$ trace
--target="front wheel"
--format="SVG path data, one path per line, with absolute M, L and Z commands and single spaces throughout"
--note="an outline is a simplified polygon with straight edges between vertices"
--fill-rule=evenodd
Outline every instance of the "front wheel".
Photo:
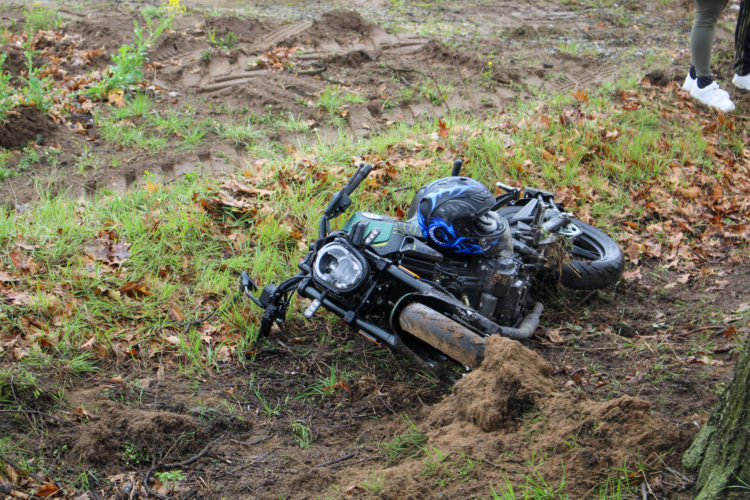
M 567 244 L 565 249 L 569 257 L 563 264 L 559 276 L 561 284 L 571 289 L 590 290 L 606 288 L 619 280 L 624 268 L 624 257 L 617 243 L 603 232 L 574 218 L 570 224 L 575 226 L 576 231 L 569 231 L 575 235 L 566 237 Z M 512 222 L 512 217 L 523 207 L 517 206 L 511 206 L 497 210 L 500 215 L 507 218 Z M 567 228 L 563 228 L 558 231 L 564 235 Z

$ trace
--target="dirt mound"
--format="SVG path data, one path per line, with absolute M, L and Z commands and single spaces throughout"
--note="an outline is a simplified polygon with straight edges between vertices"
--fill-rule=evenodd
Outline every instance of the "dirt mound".
M 72 22 L 64 26 L 63 32 L 71 34 L 77 34 L 82 36 L 82 40 L 79 46 L 80 49 L 93 49 L 104 47 L 108 53 L 116 53 L 120 46 L 127 43 L 133 43 L 134 37 L 133 28 L 133 18 L 123 15 L 102 15 L 95 18 L 89 18 Z M 123 26 L 131 27 L 131 29 L 123 29 Z
M 325 64 L 331 66 L 354 68 L 359 68 L 363 65 L 374 60 L 372 56 L 363 50 L 356 50 L 341 54 L 334 54 L 324 59 Z
M 341 9 L 327 12 L 307 29 L 298 35 L 287 38 L 279 44 L 283 46 L 308 45 L 319 47 L 328 41 L 334 41 L 341 45 L 345 45 L 383 30 L 379 26 L 363 18 L 358 12 L 354 11 Z
M 486 432 L 493 431 L 505 426 L 533 407 L 536 395 L 550 393 L 554 387 L 548 377 L 552 371 L 552 367 L 536 353 L 525 348 L 520 343 L 507 341 L 488 343 L 487 353 L 481 369 L 460 380 L 454 388 L 455 410 L 461 420 L 473 423 Z
M 58 127 L 52 120 L 36 107 L 26 106 L 18 106 L 7 113 L 5 122 L 0 124 L 0 147 L 8 149 L 18 149 L 24 146 L 30 141 L 41 142 L 53 135 L 56 131 Z
M 7 56 L 2 68 L 3 70 L 15 78 L 10 82 L 14 84 L 21 83 L 17 78 L 19 75 L 27 73 L 27 60 L 24 53 L 24 49 L 13 44 L 7 43 L 0 47 L 0 53 L 5 53 Z M 39 68 L 49 61 L 36 53 L 32 57 L 34 67 Z
M 76 436 L 71 451 L 72 458 L 82 464 L 101 466 L 114 465 L 121 461 L 150 463 L 152 459 L 166 458 L 170 460 L 186 455 L 190 455 L 201 449 L 209 436 L 197 419 L 186 415 L 163 411 L 150 411 L 124 407 L 106 400 L 102 405 L 96 417 L 76 430 Z
M 419 427 L 426 430 L 430 445 L 446 453 L 463 454 L 492 462 L 503 462 L 503 457 L 514 457 L 507 466 L 528 475 L 532 472 L 517 464 L 526 464 L 529 459 L 537 461 L 534 469 L 545 478 L 565 477 L 568 485 L 565 491 L 577 497 L 589 491 L 598 472 L 602 478 L 614 468 L 629 464 L 674 447 L 680 437 L 675 425 L 651 415 L 649 402 L 626 396 L 604 402 L 591 401 L 581 394 L 555 392 L 551 377 L 551 366 L 537 354 L 515 341 L 495 336 L 488 340 L 485 360 L 479 369 L 467 375 L 455 385 L 453 393 L 429 409 Z M 390 492 L 419 490 L 425 485 L 415 483 L 414 476 L 420 465 L 408 462 L 388 472 Z M 565 471 L 594 469 L 594 473 L 565 475 Z
M 414 55 L 428 63 L 438 63 L 450 66 L 458 66 L 480 71 L 486 69 L 486 63 L 482 63 L 479 59 L 472 55 L 455 51 L 447 47 L 440 42 L 433 39 L 422 46 Z
M 274 29 L 256 19 L 244 19 L 233 16 L 209 17 L 205 23 L 205 30 L 207 34 L 212 34 L 217 40 L 226 38 L 230 32 L 237 36 L 240 42 L 247 43 L 254 43 Z

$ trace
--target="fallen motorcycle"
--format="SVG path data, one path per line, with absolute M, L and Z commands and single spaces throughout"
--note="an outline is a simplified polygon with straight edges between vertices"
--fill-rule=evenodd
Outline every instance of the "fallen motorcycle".
M 470 369 L 481 365 L 487 336 L 497 334 L 520 340 L 529 338 L 538 327 L 543 306 L 532 298 L 534 289 L 556 281 L 572 289 L 601 289 L 618 281 L 625 263 L 618 245 L 603 232 L 578 220 L 555 203 L 553 193 L 531 188 L 521 189 L 497 183 L 499 195 L 494 196 L 485 185 L 459 174 L 463 162 L 455 161 L 451 177 L 439 179 L 417 190 L 405 220 L 368 212 L 356 212 L 340 230 L 331 232 L 330 221 L 345 212 L 352 202 L 350 196 L 373 168 L 362 163 L 342 190 L 336 193 L 321 216 L 318 239 L 310 245 L 308 254 L 298 265 L 300 272 L 279 285 L 267 284 L 258 298 L 250 293 L 258 289 L 247 273 L 241 273 L 241 291 L 263 310 L 258 338 L 268 335 L 273 322 L 283 323 L 293 292 L 312 300 L 303 315 L 309 319 L 323 306 L 368 338 L 432 366 L 450 359 Z

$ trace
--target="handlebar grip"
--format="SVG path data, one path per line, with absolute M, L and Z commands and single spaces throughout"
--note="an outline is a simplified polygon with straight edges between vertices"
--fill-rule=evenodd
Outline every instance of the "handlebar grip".
M 350 195 L 369 174 L 373 167 L 369 164 L 360 165 L 360 166 L 352 177 L 342 191 L 345 195 Z

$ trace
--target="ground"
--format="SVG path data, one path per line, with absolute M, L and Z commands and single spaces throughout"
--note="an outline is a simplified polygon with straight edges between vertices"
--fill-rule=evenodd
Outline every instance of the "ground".
M 734 256 L 705 264 L 712 271 L 690 278 L 660 259 L 630 259 L 628 271 L 639 275 L 605 291 L 590 293 L 550 291 L 541 332 L 524 344 L 493 338 L 484 365 L 451 388 L 423 373 L 404 359 L 365 340 L 330 318 L 290 321 L 263 346 L 208 373 L 188 370 L 172 357 L 145 358 L 122 350 L 86 377 L 70 375 L 74 368 L 43 369 L 34 384 L 11 378 L 0 385 L 0 400 L 13 400 L 25 409 L 0 422 L 3 439 L 18 440 L 31 429 L 44 429 L 44 438 L 30 447 L 52 464 L 50 493 L 71 498 L 145 498 L 147 494 L 186 498 L 508 498 L 526 492 L 530 497 L 689 498 L 692 480 L 679 461 L 731 375 L 736 344 L 747 333 L 750 272 Z M 548 94 L 584 93 L 624 77 L 646 78 L 657 89 L 681 84 L 689 64 L 688 39 L 692 2 L 651 1 L 591 4 L 584 1 L 507 2 L 293 1 L 282 4 L 226 1 L 192 3 L 149 48 L 143 88 L 153 99 L 152 116 L 116 116 L 118 92 L 104 96 L 110 107 L 81 98 L 77 107 L 43 114 L 34 107 L 17 107 L 0 129 L 0 145 L 12 152 L 6 168 L 24 172 L 1 181 L 0 197 L 7 211 L 24 212 L 44 198 L 59 195 L 83 199 L 165 184 L 195 174 L 221 178 L 247 169 L 261 159 L 260 148 L 290 151 L 317 144 L 335 144 L 342 128 L 353 139 L 374 137 L 402 124 L 459 112 L 487 116 Z M 111 54 L 133 39 L 133 19 L 142 22 L 140 2 L 53 4 L 64 20 L 59 30 L 37 35 L 38 65 L 49 63 L 52 77 L 71 83 L 109 66 Z M 730 6 L 717 31 L 715 66 L 720 81 L 731 81 L 733 11 Z M 18 478 L 30 455 L 4 453 L 0 484 L 45 484 L 34 477 Z M 9 38 L 4 69 L 18 79 L 26 67 L 22 48 Z M 728 88 L 736 102 L 739 127 L 747 126 L 750 96 Z M 23 22 L 25 6 L 8 4 L 0 12 L 4 27 Z M 249 119 L 258 125 L 256 136 L 228 127 Z M 13 373 L 11 358 L 0 358 L 6 373 Z M 67 412 L 59 410 L 61 386 Z M 55 151 L 39 160 L 39 151 Z

